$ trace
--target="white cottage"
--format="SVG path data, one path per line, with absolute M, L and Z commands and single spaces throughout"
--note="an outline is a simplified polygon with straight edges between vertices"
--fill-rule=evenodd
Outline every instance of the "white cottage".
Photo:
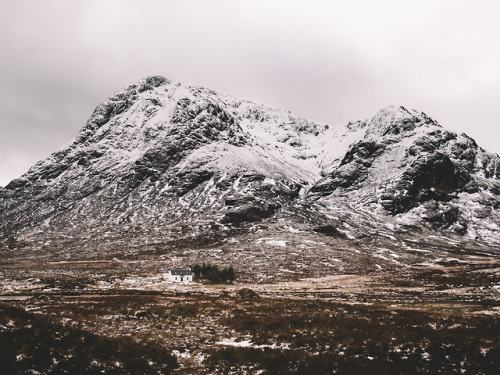
M 192 282 L 193 280 L 193 274 L 192 270 L 188 268 L 189 269 L 170 269 L 168 273 L 164 273 L 163 278 L 169 280 L 173 282 Z

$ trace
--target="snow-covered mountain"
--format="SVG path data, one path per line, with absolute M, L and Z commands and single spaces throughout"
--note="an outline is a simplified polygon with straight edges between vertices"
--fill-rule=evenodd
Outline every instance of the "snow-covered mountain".
M 380 253 L 381 249 L 411 249 L 410 243 L 418 243 L 422 251 L 443 246 L 485 248 L 500 244 L 500 157 L 482 149 L 468 136 L 447 131 L 424 113 L 400 107 L 384 107 L 370 119 L 339 127 L 308 121 L 289 112 L 242 100 L 204 88 L 188 86 L 157 76 L 147 78 L 116 93 L 98 107 L 72 143 L 34 165 L 27 173 L 0 190 L 0 234 L 2 250 L 11 253 L 25 249 L 41 249 L 40 256 L 84 256 L 108 253 L 119 254 L 147 249 L 154 252 L 215 246 L 242 251 L 262 247 L 285 246 L 306 249 L 368 247 L 390 263 L 398 263 L 398 254 L 388 258 Z

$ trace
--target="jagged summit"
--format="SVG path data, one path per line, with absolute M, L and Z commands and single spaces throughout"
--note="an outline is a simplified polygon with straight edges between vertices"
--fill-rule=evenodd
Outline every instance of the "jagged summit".
M 104 102 L 98 106 L 96 108 L 83 129 L 81 130 L 78 138 L 83 139 L 106 123 L 112 118 L 125 111 L 137 101 L 139 94 L 153 89 L 159 86 L 172 83 L 171 81 L 161 76 L 152 76 L 140 80 L 135 84 L 133 84 L 124 89 L 118 91 Z
M 350 122 L 347 126 L 350 130 L 354 130 L 365 129 L 366 135 L 376 137 L 393 136 L 397 136 L 402 133 L 409 133 L 417 131 L 420 128 L 427 128 L 432 127 L 443 128 L 437 122 L 429 117 L 425 113 L 412 109 L 408 109 L 402 106 L 394 106 L 390 105 L 381 109 L 371 118 L 363 121 Z
M 341 126 L 333 126 L 306 120 L 289 112 L 239 99 L 206 88 L 184 85 L 159 76 L 146 78 L 116 93 L 98 106 L 72 143 L 36 164 L 24 175 L 0 190 L 0 235 L 4 248 L 18 248 L 17 242 L 46 244 L 48 253 L 63 246 L 68 251 L 87 251 L 95 253 L 140 247 L 147 243 L 158 243 L 162 251 L 173 246 L 195 246 L 225 242 L 236 236 L 247 239 L 264 232 L 295 239 L 295 246 L 307 247 L 307 241 L 327 242 L 388 243 L 394 247 L 402 246 L 403 237 L 426 242 L 429 235 L 437 236 L 436 243 L 468 243 L 471 247 L 499 243 L 500 169 L 498 156 L 484 151 L 469 137 L 447 131 L 422 112 L 391 106 L 381 109 L 370 119 Z M 252 248 L 261 246 L 252 242 Z
M 408 109 L 402 106 L 394 106 L 390 105 L 381 109 L 370 119 L 370 125 L 375 128 L 376 127 L 384 129 L 393 128 L 398 125 L 402 131 L 412 130 L 419 126 L 430 125 L 441 127 L 437 122 L 429 117 L 425 113 L 412 109 Z

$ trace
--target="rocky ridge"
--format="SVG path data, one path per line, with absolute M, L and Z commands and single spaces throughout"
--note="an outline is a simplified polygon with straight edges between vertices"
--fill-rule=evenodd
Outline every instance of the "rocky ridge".
M 85 257 L 114 256 L 143 251 L 168 254 L 174 251 L 221 248 L 224 252 L 257 252 L 272 257 L 299 249 L 305 254 L 317 253 L 310 265 L 323 256 L 337 259 L 332 267 L 345 268 L 357 253 L 338 253 L 350 249 L 358 250 L 368 267 L 404 264 L 403 260 L 422 261 L 419 250 L 440 256 L 436 249 L 471 248 L 490 251 L 500 243 L 500 179 L 499 156 L 483 150 L 468 135 L 449 132 L 423 113 L 401 107 L 384 107 L 369 120 L 353 122 L 344 127 L 331 126 L 306 120 L 288 112 L 241 100 L 204 88 L 187 86 L 158 76 L 147 78 L 116 93 L 97 108 L 72 143 L 34 165 L 27 173 L 0 190 L 0 250 L 12 257 L 35 253 L 40 257 Z M 379 255 L 376 260 L 366 261 L 366 255 Z

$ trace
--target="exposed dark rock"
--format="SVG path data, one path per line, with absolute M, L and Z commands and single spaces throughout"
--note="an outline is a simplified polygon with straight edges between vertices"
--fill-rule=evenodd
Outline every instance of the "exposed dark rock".
M 487 217 L 491 214 L 492 210 L 492 207 L 487 206 L 483 206 L 474 210 L 473 214 L 475 218 L 483 219 Z
M 329 237 L 340 238 L 345 238 L 345 235 L 332 225 L 323 225 L 312 229 L 315 232 L 320 233 L 325 235 Z
M 371 162 L 375 157 L 380 156 L 384 148 L 383 144 L 378 144 L 374 142 L 366 142 L 362 141 L 352 146 L 347 152 L 340 164 L 341 166 L 355 161 L 368 167 L 371 165 Z
M 245 222 L 254 222 L 259 221 L 263 219 L 271 217 L 281 206 L 277 204 L 263 202 L 258 204 L 256 203 L 252 205 L 247 205 L 234 210 L 227 211 L 223 220 L 221 220 L 225 223 L 238 224 Z
M 22 178 L 15 179 L 11 181 L 6 185 L 4 189 L 7 190 L 14 190 L 26 186 L 26 185 L 28 181 L 27 179 L 20 177 Z
M 137 180 L 141 182 L 147 178 L 150 178 L 152 182 L 158 178 L 163 171 L 179 162 L 184 157 L 184 150 L 179 149 L 175 144 L 169 144 L 165 147 L 159 148 L 153 148 L 146 151 L 140 158 L 135 161 L 133 169 L 136 175 Z
M 265 180 L 266 176 L 261 174 L 245 174 L 241 176 L 241 181 L 246 182 L 254 182 L 258 181 L 259 182 Z
M 171 182 L 170 182 L 172 186 L 176 187 L 177 196 L 183 196 L 188 192 L 192 190 L 204 182 L 212 178 L 215 172 L 204 170 L 198 171 L 183 171 L 175 175 Z
M 405 119 L 396 124 L 392 124 L 386 128 L 386 129 L 383 134 L 384 135 L 398 135 L 402 133 L 403 132 L 407 132 L 411 131 L 415 129 L 417 123 L 420 122 L 418 118 L 416 119 Z
M 423 219 L 428 222 L 439 228 L 447 228 L 451 225 L 456 223 L 460 216 L 460 212 L 458 208 L 454 207 L 440 208 L 438 204 L 434 202 L 427 205 L 426 210 L 423 215 Z
M 459 160 L 462 167 L 467 169 L 470 173 L 475 164 L 477 152 L 478 147 L 474 140 L 466 136 L 466 142 L 453 142 L 451 150 L 452 155 L 451 156 L 455 159 Z
M 466 192 L 471 194 L 476 193 L 482 190 L 483 187 L 482 187 L 479 182 L 472 177 L 471 178 L 461 189 L 461 191 Z
M 384 144 L 378 144 L 374 142 L 360 142 L 351 146 L 345 155 L 338 168 L 325 178 L 319 181 L 316 185 L 312 187 L 311 191 L 324 194 L 328 194 L 340 188 L 345 189 L 355 189 L 357 185 L 364 181 L 375 158 L 380 156 L 385 148 Z
M 151 90 L 157 87 L 167 83 L 170 83 L 170 81 L 164 77 L 160 76 L 151 76 L 153 77 L 148 77 L 144 80 L 139 83 L 137 89 L 138 93 Z
M 493 185 L 490 187 L 490 191 L 492 194 L 499 195 L 500 195 L 500 185 Z
M 252 201 L 254 200 L 254 198 L 250 196 L 251 197 L 236 197 L 230 196 L 225 199 L 225 205 L 228 206 L 241 206 L 247 204 Z
M 395 188 L 388 189 L 381 198 L 381 203 L 388 212 L 393 215 L 400 213 L 406 212 L 412 208 L 417 206 L 422 202 L 431 199 L 446 201 L 450 200 L 449 194 L 459 190 L 469 181 L 470 176 L 467 172 L 456 167 L 449 157 L 441 153 L 437 153 L 430 155 L 424 155 L 417 159 L 403 175 Z
M 77 164 L 83 166 L 88 166 L 97 159 L 98 159 L 104 155 L 105 155 L 105 152 L 100 150 L 92 149 L 94 150 L 89 150 L 88 152 L 84 152 L 78 155 L 79 159 L 78 158 Z

